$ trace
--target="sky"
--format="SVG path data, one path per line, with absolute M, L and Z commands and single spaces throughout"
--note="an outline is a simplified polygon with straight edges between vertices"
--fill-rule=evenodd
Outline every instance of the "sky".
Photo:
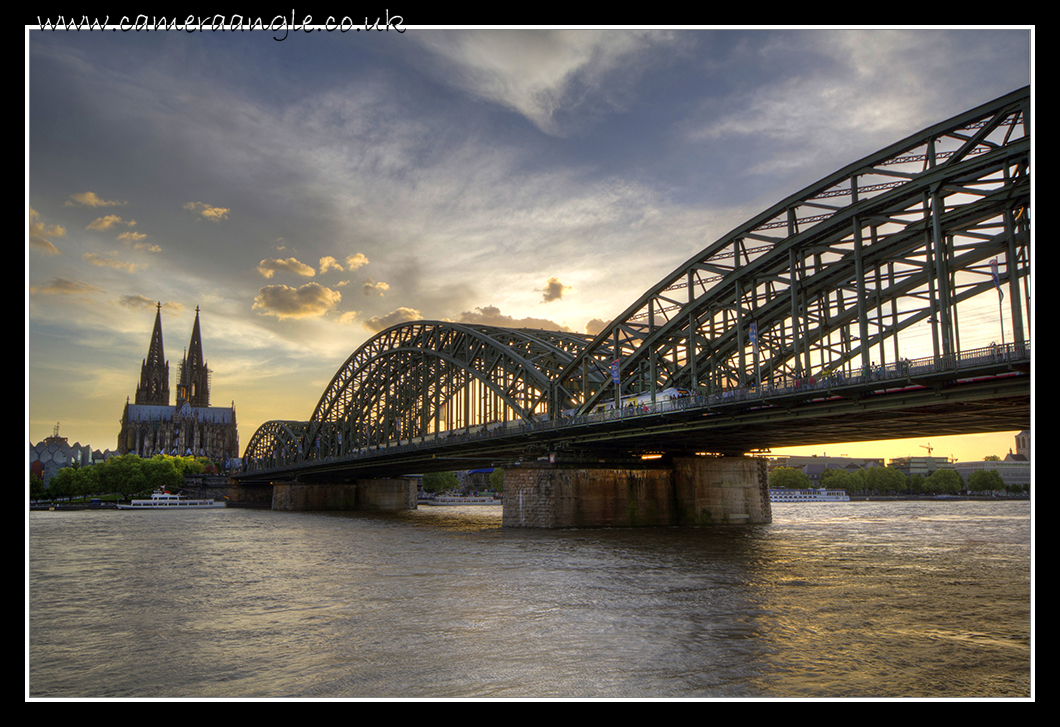
M 26 33 L 26 420 L 30 444 L 53 434 L 100 449 L 115 448 L 123 406 L 134 393 L 159 302 L 166 355 L 174 377 L 199 307 L 204 353 L 212 373 L 211 405 L 236 407 L 241 448 L 267 419 L 307 419 L 342 362 L 375 333 L 403 320 L 428 319 L 595 332 L 671 271 L 719 237 L 786 196 L 891 142 L 1032 82 L 1033 32 L 1030 28 L 934 29 L 497 29 L 419 28 L 406 20 L 401 32 L 350 32 L 30 30 Z M 861 445 L 829 445 L 787 451 L 891 457 L 934 452 L 966 460 L 1007 454 L 1015 433 Z

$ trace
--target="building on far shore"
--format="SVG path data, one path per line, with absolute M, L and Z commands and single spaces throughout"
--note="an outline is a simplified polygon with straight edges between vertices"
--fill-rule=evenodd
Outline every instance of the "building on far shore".
M 909 456 L 890 459 L 887 465 L 908 476 L 919 475 L 925 478 L 938 469 L 952 469 L 958 472 L 966 484 L 971 474 L 979 470 L 997 470 L 1006 485 L 1020 486 L 1029 489 L 1032 477 L 1031 454 L 1031 430 L 1023 430 L 1015 436 L 1015 453 L 1011 448 L 1003 460 L 986 460 L 962 462 L 952 462 L 946 457 L 922 456 Z M 884 458 L 856 458 L 812 455 L 782 456 L 768 458 L 769 470 L 779 467 L 788 467 L 799 470 L 809 477 L 813 487 L 820 487 L 821 474 L 828 469 L 844 469 L 852 472 L 863 468 L 884 466 Z
M 996 470 L 1007 486 L 1018 486 L 1028 490 L 1031 483 L 1032 466 L 1031 461 L 1031 441 L 1030 430 L 1023 430 L 1015 438 L 1016 452 L 1010 451 L 1002 460 L 987 460 L 956 462 L 952 465 L 967 483 L 974 472 L 981 470 Z
M 29 462 L 30 472 L 41 477 L 46 487 L 51 479 L 60 469 L 70 466 L 86 466 L 100 462 L 116 453 L 111 450 L 92 450 L 90 446 L 77 443 L 70 445 L 67 438 L 59 436 L 59 427 L 57 423 L 52 436 L 36 444 L 29 447 Z
M 923 456 L 907 456 L 890 459 L 889 466 L 898 470 L 907 476 L 920 475 L 926 478 L 932 473 L 939 469 L 953 468 L 947 457 Z
M 1004 460 L 998 461 L 979 461 L 956 462 L 952 466 L 961 476 L 967 484 L 971 475 L 980 470 L 997 470 L 1006 486 L 1017 486 L 1027 488 L 1031 482 L 1031 470 L 1029 462 Z

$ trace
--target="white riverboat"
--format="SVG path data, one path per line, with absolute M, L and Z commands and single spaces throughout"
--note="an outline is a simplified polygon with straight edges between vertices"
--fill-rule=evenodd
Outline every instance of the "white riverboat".
M 224 501 L 219 502 L 212 499 L 189 499 L 176 494 L 165 493 L 162 489 L 152 493 L 150 499 L 134 499 L 129 503 L 118 503 L 117 508 L 123 510 L 144 510 L 149 509 L 172 510 L 208 509 L 218 509 L 227 507 Z
M 491 496 L 453 496 L 441 495 L 429 499 L 419 501 L 423 504 L 438 506 L 447 505 L 500 505 L 502 501 Z
M 770 488 L 770 501 L 775 503 L 792 502 L 847 502 L 851 499 L 844 490 L 831 490 L 823 488 L 817 489 L 800 489 Z

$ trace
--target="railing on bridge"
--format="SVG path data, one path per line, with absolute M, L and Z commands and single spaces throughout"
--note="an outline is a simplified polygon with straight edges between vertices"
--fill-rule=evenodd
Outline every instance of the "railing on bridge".
M 781 385 L 735 388 L 713 393 L 694 393 L 684 396 L 647 401 L 599 412 L 563 415 L 553 420 L 541 419 L 528 423 L 522 421 L 489 423 L 465 429 L 441 432 L 412 441 L 399 440 L 367 448 L 342 456 L 317 457 L 315 450 L 304 443 L 294 450 L 278 452 L 271 458 L 246 458 L 245 472 L 260 472 L 287 467 L 301 463 L 347 462 L 463 444 L 469 444 L 594 424 L 646 418 L 679 411 L 698 410 L 706 414 L 727 415 L 732 407 L 745 407 L 749 404 L 768 404 L 769 400 L 801 401 L 808 402 L 843 396 L 845 392 L 881 392 L 925 386 L 920 381 L 937 378 L 941 375 L 966 373 L 972 376 L 992 367 L 1028 364 L 1031 360 L 1030 342 L 996 345 L 964 351 L 950 357 L 910 359 L 879 365 L 856 373 L 831 370 L 822 375 L 784 381 Z

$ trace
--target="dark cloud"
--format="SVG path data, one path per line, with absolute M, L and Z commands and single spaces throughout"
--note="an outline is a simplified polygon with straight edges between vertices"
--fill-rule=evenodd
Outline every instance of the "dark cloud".
M 385 282 L 376 282 L 369 278 L 362 287 L 365 296 L 382 296 L 391 287 Z
M 140 295 L 124 295 L 119 300 L 119 305 L 128 308 L 136 310 L 151 309 L 155 308 L 158 302 L 153 299 Z M 161 304 L 163 310 L 170 314 L 178 314 L 183 311 L 183 305 L 176 303 L 171 303 L 167 302 Z
M 543 292 L 542 302 L 552 302 L 550 301 L 561 299 L 565 290 L 570 290 L 572 286 L 566 286 L 561 283 L 558 278 L 552 277 L 548 281 L 544 290 L 539 292 Z
M 368 320 L 363 324 L 365 329 L 374 332 L 378 332 L 397 324 L 409 321 L 418 320 L 424 318 L 418 310 L 405 307 L 401 307 L 383 316 L 374 317 Z
M 476 307 L 475 311 L 465 311 L 458 315 L 454 322 L 478 325 L 486 325 L 511 328 L 526 328 L 563 331 L 572 331 L 569 327 L 544 319 L 529 317 L 518 319 L 502 314 L 498 308 L 494 306 Z
M 298 288 L 294 288 L 284 285 L 274 285 L 261 288 L 252 308 L 263 310 L 266 315 L 274 315 L 282 320 L 288 318 L 309 318 L 320 317 L 335 307 L 341 299 L 341 294 L 317 283 L 309 283 Z
M 44 286 L 31 286 L 30 289 L 31 294 L 41 293 L 48 294 L 61 294 L 65 295 L 89 293 L 100 293 L 104 291 L 90 284 L 63 278 L 57 277 Z

